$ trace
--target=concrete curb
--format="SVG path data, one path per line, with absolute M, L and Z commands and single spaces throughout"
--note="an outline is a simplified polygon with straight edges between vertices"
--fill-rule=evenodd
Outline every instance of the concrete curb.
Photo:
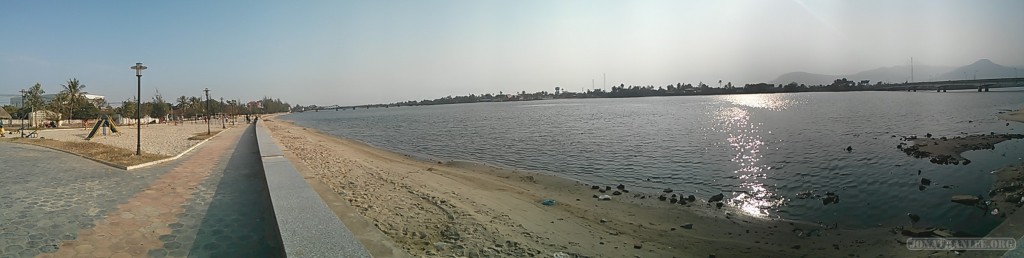
M 257 143 L 267 184 L 272 207 L 286 257 L 372 257 L 369 252 L 334 212 L 327 205 L 288 159 L 283 156 L 283 150 L 275 142 L 268 129 L 260 121 L 255 124 Z
M 12 142 L 12 143 L 28 145 L 44 148 L 61 152 L 69 154 L 75 156 L 87 159 L 92 161 L 123 170 L 127 170 L 127 167 L 125 166 L 101 160 L 96 159 L 75 153 L 70 152 L 65 150 L 55 148 L 47 146 L 16 142 Z
M 190 152 L 199 146 L 213 139 L 228 129 L 224 129 L 192 146 L 175 156 L 165 159 L 154 161 L 136 165 L 128 166 L 123 169 L 127 170 L 131 170 L 151 166 L 178 159 Z

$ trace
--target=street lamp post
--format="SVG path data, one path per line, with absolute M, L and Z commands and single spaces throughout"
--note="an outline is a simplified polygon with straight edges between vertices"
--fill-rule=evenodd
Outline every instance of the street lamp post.
M 206 120 L 208 127 L 208 135 L 212 134 L 211 133 L 210 128 L 210 108 L 209 103 L 210 99 L 209 96 L 209 91 L 211 91 L 207 88 L 205 88 L 204 91 L 206 98 L 207 98 L 206 103 Z
M 21 107 L 24 108 L 26 104 L 26 97 L 28 93 L 29 92 L 23 89 L 18 92 L 22 93 L 22 100 Z M 23 131 L 25 127 L 25 119 L 27 116 L 26 114 L 21 120 L 21 129 L 18 131 L 20 132 L 22 137 L 24 137 L 24 131 Z
M 218 119 L 221 121 L 222 125 L 222 129 L 226 129 L 226 123 L 225 125 L 226 119 L 226 113 L 223 111 L 225 110 L 224 105 L 223 97 L 220 98 L 220 103 L 222 108 L 221 113 L 222 113 L 220 118 Z
M 136 71 L 137 81 L 137 104 L 136 108 L 137 128 L 137 146 L 136 155 L 141 157 L 141 78 L 142 76 L 141 71 L 147 69 L 147 67 L 142 65 L 142 63 L 136 63 L 136 65 L 130 68 Z

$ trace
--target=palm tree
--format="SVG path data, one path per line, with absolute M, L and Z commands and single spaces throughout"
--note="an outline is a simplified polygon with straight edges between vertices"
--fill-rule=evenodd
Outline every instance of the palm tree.
M 69 110 L 76 110 L 81 102 L 80 100 L 84 98 L 82 89 L 83 89 L 87 86 L 81 83 L 75 78 L 67 80 L 67 84 L 63 85 L 63 92 L 66 92 L 68 98 L 67 99 L 69 107 Z M 72 118 L 69 111 L 68 119 L 70 124 Z
M 66 108 L 69 112 L 68 113 L 69 125 L 70 123 L 70 119 L 71 109 L 68 109 L 69 97 L 68 93 L 66 91 L 62 90 L 54 96 L 54 98 L 50 101 L 49 106 L 58 113 L 63 115 Z
M 201 98 L 193 96 L 189 98 L 189 104 L 190 108 L 194 111 L 194 115 L 197 115 L 201 113 L 203 109 L 202 102 Z
M 181 112 L 181 116 L 179 119 L 183 119 L 185 115 L 185 111 L 188 104 L 188 98 L 183 95 L 176 99 L 178 107 Z

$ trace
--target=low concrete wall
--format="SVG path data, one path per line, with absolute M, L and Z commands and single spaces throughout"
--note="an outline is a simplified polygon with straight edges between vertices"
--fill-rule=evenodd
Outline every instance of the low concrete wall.
M 269 193 L 285 253 L 289 257 L 371 257 L 368 251 L 362 246 L 351 232 L 320 198 L 284 155 L 283 151 L 274 141 L 269 131 L 260 123 L 256 123 L 256 136 Z

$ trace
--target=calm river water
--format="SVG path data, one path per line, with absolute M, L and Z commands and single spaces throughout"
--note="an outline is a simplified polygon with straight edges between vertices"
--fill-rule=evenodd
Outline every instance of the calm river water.
M 549 173 L 591 183 L 610 185 L 619 183 L 657 193 L 666 187 L 704 199 L 721 192 L 734 201 L 734 206 L 752 216 L 793 219 L 830 224 L 837 223 L 844 229 L 908 224 L 907 212 L 921 214 L 921 225 L 941 226 L 983 235 L 1000 221 L 978 209 L 949 202 L 951 194 L 986 194 L 995 177 L 989 172 L 1024 159 L 1024 140 L 1014 140 L 997 145 L 996 149 L 967 152 L 964 156 L 974 162 L 967 166 L 937 165 L 905 155 L 895 147 L 901 140 L 890 136 L 932 133 L 935 137 L 985 133 L 1024 133 L 1024 123 L 1007 123 L 994 116 L 999 111 L 1024 107 L 1024 89 L 1013 88 L 985 93 L 965 91 L 943 93 L 925 92 L 875 92 L 807 93 L 562 100 L 469 104 L 311 112 L 286 115 L 285 119 L 338 136 L 359 140 L 373 145 L 426 158 L 466 160 Z M 817 198 L 799 199 L 798 193 L 811 190 L 823 195 L 828 190 L 841 196 L 839 204 L 825 205 Z M 921 176 L 933 180 L 933 186 L 922 191 L 918 187 Z

